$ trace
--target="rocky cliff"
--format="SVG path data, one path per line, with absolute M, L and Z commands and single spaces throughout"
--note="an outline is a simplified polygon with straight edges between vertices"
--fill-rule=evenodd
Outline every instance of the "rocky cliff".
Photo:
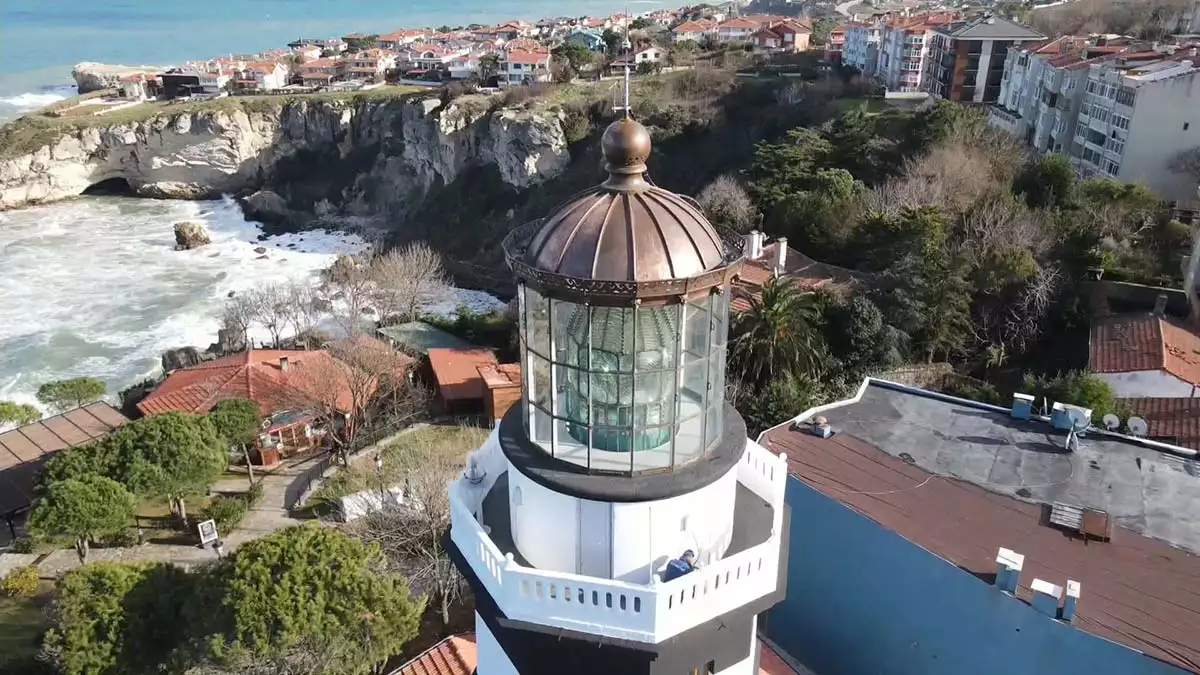
M 165 198 L 201 198 L 266 189 L 279 195 L 256 202 L 276 204 L 275 210 L 324 216 L 404 216 L 432 187 L 448 184 L 467 168 L 494 165 L 504 182 L 516 188 L 527 188 L 560 173 L 570 160 L 558 113 L 547 111 L 489 110 L 485 102 L 473 97 L 468 105 L 441 105 L 439 101 L 357 96 L 346 99 L 320 98 L 223 100 L 196 111 L 174 112 L 166 105 L 154 117 L 106 125 L 97 118 L 73 124 L 64 119 L 40 133 L 37 150 L 0 159 L 0 210 L 77 196 L 95 184 L 124 180 L 137 195 Z
M 161 66 L 134 66 L 114 65 L 91 62 L 82 62 L 75 65 L 72 70 L 72 76 L 76 83 L 77 90 L 81 94 L 120 86 L 121 78 L 127 75 L 143 73 L 156 73 L 166 69 Z

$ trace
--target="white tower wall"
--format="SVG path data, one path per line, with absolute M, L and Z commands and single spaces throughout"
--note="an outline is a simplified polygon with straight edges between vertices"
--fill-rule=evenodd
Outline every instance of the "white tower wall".
M 732 537 L 737 481 L 736 466 L 713 483 L 684 495 L 656 501 L 608 503 L 592 501 L 554 492 L 529 479 L 518 468 L 510 466 L 508 471 L 511 524 L 514 544 L 529 564 L 540 569 L 641 583 L 650 583 L 653 572 L 687 549 L 693 549 L 703 564 L 718 560 L 724 555 Z
M 475 639 L 477 647 L 477 662 L 476 675 L 519 675 L 518 670 L 493 635 L 482 617 L 476 612 L 475 617 Z

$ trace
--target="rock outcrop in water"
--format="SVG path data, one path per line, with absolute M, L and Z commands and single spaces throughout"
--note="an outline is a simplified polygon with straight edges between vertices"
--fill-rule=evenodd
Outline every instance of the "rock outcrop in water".
M 433 187 L 449 184 L 467 168 L 494 165 L 505 184 L 524 189 L 559 174 L 570 160 L 558 112 L 490 110 L 476 98 L 471 107 L 443 106 L 435 98 L 421 101 L 351 97 L 347 100 L 327 99 L 251 100 L 230 99 L 214 102 L 212 110 L 172 113 L 169 106 L 149 119 L 106 126 L 94 121 L 83 127 L 63 125 L 61 134 L 30 153 L 0 160 L 0 210 L 77 196 L 96 183 L 124 179 L 135 194 L 149 197 L 194 199 L 267 190 L 249 198 L 250 207 L 286 218 L 299 214 L 324 217 L 402 217 Z
M 184 221 L 175 224 L 173 229 L 176 242 L 176 250 L 190 250 L 204 246 L 211 243 L 211 238 L 201 223 L 189 221 Z

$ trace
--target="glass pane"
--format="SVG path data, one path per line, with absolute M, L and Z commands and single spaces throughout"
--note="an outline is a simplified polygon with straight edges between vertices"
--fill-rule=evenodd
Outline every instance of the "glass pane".
M 730 290 L 724 289 L 720 294 L 713 296 L 713 302 L 712 311 L 713 315 L 712 342 L 712 349 L 718 348 L 726 343 L 728 332 L 728 316 L 730 296 Z
M 554 365 L 557 375 L 558 396 L 559 405 L 557 414 L 570 420 L 586 424 L 589 404 L 588 389 L 588 379 L 586 371 L 561 365 Z
M 682 372 L 681 395 L 685 395 L 696 401 L 702 406 L 707 388 L 707 367 L 710 359 L 698 359 L 693 362 L 685 364 Z
M 536 354 L 531 354 L 530 358 L 532 370 L 530 384 L 534 401 L 546 409 L 550 409 L 551 392 L 550 369 L 550 362 Z
M 558 429 L 557 442 L 555 449 L 555 457 L 584 467 L 588 466 L 588 450 L 587 445 L 588 431 L 586 426 L 557 418 L 554 422 Z
M 696 459 L 704 454 L 703 434 L 704 430 L 703 414 L 696 415 L 683 420 L 679 423 L 675 441 L 675 467 L 679 467 Z
M 630 472 L 632 459 L 636 453 L 631 452 L 632 447 L 631 434 L 627 428 L 602 426 L 593 427 L 593 448 L 590 455 L 591 468 L 597 470 Z
M 712 446 L 715 441 L 719 438 L 723 425 L 723 412 L 722 408 L 718 406 L 710 407 L 705 416 L 705 448 Z
M 541 446 L 548 452 L 554 453 L 551 445 L 551 423 L 552 419 L 549 413 L 534 405 L 533 410 L 533 428 L 531 436 L 531 440 Z
M 726 360 L 726 354 L 723 348 L 714 352 L 709 361 L 708 390 L 708 405 L 712 406 L 720 403 L 724 397 L 724 379 Z
M 709 347 L 708 343 L 710 328 L 710 320 L 709 309 L 711 298 L 706 297 L 698 301 L 688 303 L 686 307 L 684 349 L 689 353 L 701 355 L 707 354 Z
M 674 306 L 653 308 L 639 308 L 637 314 L 636 348 L 637 352 L 637 367 L 639 371 L 653 369 L 663 369 L 674 368 L 675 354 L 679 337 L 678 320 L 678 308 Z
M 592 368 L 597 371 L 607 372 L 618 371 L 628 372 L 632 370 L 633 362 L 633 308 L 616 308 L 598 307 L 592 309 Z
M 529 348 L 544 356 L 550 356 L 549 325 L 549 307 L 547 298 L 543 297 L 534 290 L 527 287 L 526 292 L 526 338 Z
M 585 365 L 587 345 L 587 308 L 576 304 L 552 299 L 552 316 L 555 344 L 554 361 L 575 365 Z

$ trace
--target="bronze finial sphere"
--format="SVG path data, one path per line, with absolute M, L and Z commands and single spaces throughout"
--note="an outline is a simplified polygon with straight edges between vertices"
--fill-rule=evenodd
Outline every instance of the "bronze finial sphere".
M 646 171 L 646 160 L 650 154 L 652 145 L 649 133 L 644 126 L 630 118 L 622 118 L 609 125 L 602 138 L 602 149 L 606 164 L 606 170 L 614 174 L 640 174 Z

